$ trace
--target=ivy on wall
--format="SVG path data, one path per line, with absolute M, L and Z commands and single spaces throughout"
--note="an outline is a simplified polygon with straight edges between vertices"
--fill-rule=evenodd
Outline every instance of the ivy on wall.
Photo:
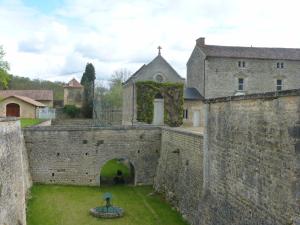
M 183 116 L 183 91 L 184 85 L 181 83 L 159 83 L 151 81 L 139 81 L 134 85 L 136 85 L 137 105 L 137 120 L 140 122 L 152 123 L 154 107 L 153 103 L 156 95 L 161 95 L 164 100 L 164 122 L 168 125 L 174 127 L 180 126 L 182 124 Z

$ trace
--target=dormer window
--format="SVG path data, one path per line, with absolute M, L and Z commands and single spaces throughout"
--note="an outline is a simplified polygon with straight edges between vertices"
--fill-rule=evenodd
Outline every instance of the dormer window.
M 244 61 L 238 61 L 238 67 L 243 68 L 247 67 L 246 66 L 246 62 Z
M 277 68 L 279 69 L 283 69 L 284 67 L 284 63 L 282 62 L 277 62 Z

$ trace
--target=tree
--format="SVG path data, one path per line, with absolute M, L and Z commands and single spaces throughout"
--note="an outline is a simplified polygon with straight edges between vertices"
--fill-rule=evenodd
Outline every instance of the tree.
M 107 105 L 112 108 L 121 108 L 122 106 L 122 93 L 123 95 L 122 83 L 127 80 L 131 73 L 130 71 L 124 68 L 123 68 L 113 72 L 113 73 L 111 76 L 109 87 L 109 89 L 106 93 L 103 100 L 106 104 Z
M 95 69 L 92 63 L 87 63 L 86 67 L 81 80 L 81 84 L 84 86 L 83 101 L 82 112 L 85 118 L 92 118 L 93 114 L 93 110 L 94 90 L 94 82 L 96 77 L 95 76 Z
M 121 68 L 121 69 L 114 71 L 112 75 L 111 74 L 111 78 L 110 80 L 111 84 L 110 84 L 111 86 L 118 85 L 122 85 L 122 83 L 126 81 L 129 77 L 131 74 L 131 72 L 125 68 Z
M 9 70 L 9 66 L 8 62 L 3 59 L 5 55 L 5 53 L 3 49 L 3 46 L 0 46 L 0 86 L 4 87 L 2 88 L 7 88 L 8 83 L 10 79 L 10 77 L 8 73 L 7 74 L 7 70 Z
M 7 88 L 9 89 L 18 90 L 53 90 L 54 98 L 54 100 L 63 100 L 64 93 L 64 89 L 63 87 L 64 83 L 57 81 L 53 82 L 45 80 L 35 79 L 31 80 L 30 78 L 11 75 L 10 76 L 10 80 L 9 80 Z M 2 88 L 1 86 L 0 89 Z

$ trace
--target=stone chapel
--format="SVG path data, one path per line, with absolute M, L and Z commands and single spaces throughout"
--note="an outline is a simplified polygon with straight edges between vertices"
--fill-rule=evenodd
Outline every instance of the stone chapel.
M 123 83 L 123 101 L 122 118 L 122 122 L 124 125 L 128 124 L 132 124 L 136 122 L 137 116 L 136 94 L 135 83 L 138 81 L 150 81 L 161 82 L 184 83 L 185 79 L 181 77 L 169 63 L 165 60 L 161 54 L 161 47 L 158 47 L 158 54 L 149 64 L 145 64 L 136 71 L 128 80 Z

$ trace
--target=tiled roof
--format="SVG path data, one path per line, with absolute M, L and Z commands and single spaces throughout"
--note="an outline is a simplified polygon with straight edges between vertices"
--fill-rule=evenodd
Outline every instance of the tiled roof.
M 131 76 L 130 76 L 128 80 L 127 80 L 123 83 L 124 85 L 128 83 L 133 80 L 134 80 L 134 78 L 138 77 L 143 71 L 147 69 L 147 66 L 148 68 L 150 64 L 163 61 L 167 66 L 169 66 L 174 73 L 179 79 L 184 80 L 184 78 L 182 78 L 172 66 L 160 55 L 159 55 L 153 59 L 148 65 L 145 64 L 139 69 Z
M 187 87 L 189 88 L 185 88 L 184 93 L 184 99 L 187 100 L 204 100 L 204 97 L 200 94 L 196 88 L 195 88 Z
M 83 86 L 74 78 L 68 82 L 67 85 L 63 86 L 66 87 L 81 88 L 83 87 Z
M 211 57 L 219 57 L 242 58 L 265 59 L 286 60 L 300 60 L 300 49 L 294 48 L 271 48 L 253 47 L 249 47 L 227 46 L 205 45 L 198 45 L 203 52 L 204 52 L 206 56 Z
M 17 98 L 32 105 L 39 107 L 45 107 L 47 106 L 43 104 L 30 98 L 24 96 L 12 95 L 10 96 L 8 96 L 3 99 L 3 100 L 11 97 Z
M 53 91 L 51 90 L 0 90 L 0 96 L 4 98 L 8 96 L 16 95 L 18 96 L 22 96 L 33 99 L 33 100 L 42 101 L 44 100 L 53 101 Z
M 140 74 L 140 72 L 141 72 L 145 69 L 147 65 L 145 63 L 143 66 L 139 68 L 136 72 L 129 77 L 123 84 L 127 84 L 128 83 Z

